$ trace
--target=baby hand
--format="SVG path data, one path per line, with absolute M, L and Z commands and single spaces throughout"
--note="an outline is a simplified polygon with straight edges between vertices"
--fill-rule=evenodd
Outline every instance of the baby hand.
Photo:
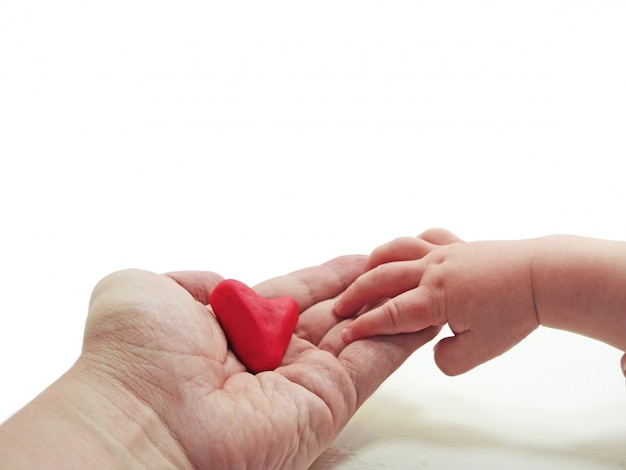
M 366 266 L 369 270 L 359 277 L 345 292 L 335 307 L 335 313 L 342 317 L 357 316 L 344 330 L 343 338 L 346 343 L 365 337 L 415 332 L 433 325 L 441 326 L 447 323 L 455 336 L 443 339 L 435 346 L 435 360 L 440 369 L 448 375 L 457 375 L 505 352 L 520 341 L 538 326 L 532 291 L 532 243 L 528 241 L 491 241 L 465 243 L 448 232 L 437 230 L 426 232 L 419 237 L 397 239 L 374 250 Z M 358 315 L 359 309 L 365 312 Z

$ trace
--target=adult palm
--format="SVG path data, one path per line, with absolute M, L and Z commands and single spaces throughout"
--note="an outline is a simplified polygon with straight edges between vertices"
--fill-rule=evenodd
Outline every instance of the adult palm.
M 332 442 L 365 399 L 417 348 L 432 338 L 438 332 L 433 329 L 413 334 L 373 338 L 356 342 L 344 347 L 340 337 L 343 321 L 331 313 L 334 300 L 362 271 L 366 258 L 359 256 L 344 256 L 315 267 L 308 268 L 266 281 L 255 287 L 260 294 L 269 298 L 290 294 L 298 302 L 301 312 L 298 324 L 281 366 L 274 371 L 251 375 L 231 351 L 222 330 L 208 305 L 209 293 L 223 277 L 211 272 L 179 272 L 161 275 L 135 270 L 121 271 L 105 278 L 94 288 L 85 332 L 82 361 L 109 381 L 114 382 L 154 413 L 169 431 L 184 454 L 191 468 L 305 468 Z

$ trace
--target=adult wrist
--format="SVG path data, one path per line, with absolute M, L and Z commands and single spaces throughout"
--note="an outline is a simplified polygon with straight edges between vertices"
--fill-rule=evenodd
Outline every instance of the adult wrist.
M 0 467 L 38 468 L 193 468 L 183 451 L 174 437 L 154 411 L 124 387 L 79 359 L 77 363 L 64 375 L 0 427 Z

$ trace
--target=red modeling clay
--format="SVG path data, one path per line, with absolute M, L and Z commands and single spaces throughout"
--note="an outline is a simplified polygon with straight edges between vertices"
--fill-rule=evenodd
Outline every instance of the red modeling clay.
M 230 278 L 221 282 L 215 287 L 210 296 L 210 304 L 233 350 L 240 360 L 251 372 L 256 373 L 264 371 L 273 370 L 279 366 L 297 324 L 299 313 L 298 303 L 288 295 L 274 299 L 267 299 L 261 296 L 242 282 Z

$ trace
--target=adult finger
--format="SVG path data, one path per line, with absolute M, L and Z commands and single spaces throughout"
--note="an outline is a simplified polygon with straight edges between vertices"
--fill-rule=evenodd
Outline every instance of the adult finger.
M 253 288 L 261 295 L 268 298 L 274 298 L 286 295 L 293 297 L 297 302 L 301 312 L 322 301 L 333 298 L 346 289 L 362 272 L 366 257 L 362 255 L 346 255 L 335 258 L 320 265 L 301 269 L 285 275 L 272 278 L 257 285 Z
M 403 292 L 418 286 L 423 272 L 423 264 L 419 261 L 401 261 L 383 264 L 367 272 L 355 280 L 353 284 L 349 286 L 335 305 L 334 311 L 337 316 L 350 316 L 355 314 L 363 305 L 376 302 L 384 298 L 394 297 Z
M 298 337 L 306 340 L 313 345 L 318 345 L 320 341 L 327 333 L 330 329 L 334 328 L 341 319 L 333 313 L 334 298 L 319 302 L 306 310 L 301 314 L 294 333 Z

